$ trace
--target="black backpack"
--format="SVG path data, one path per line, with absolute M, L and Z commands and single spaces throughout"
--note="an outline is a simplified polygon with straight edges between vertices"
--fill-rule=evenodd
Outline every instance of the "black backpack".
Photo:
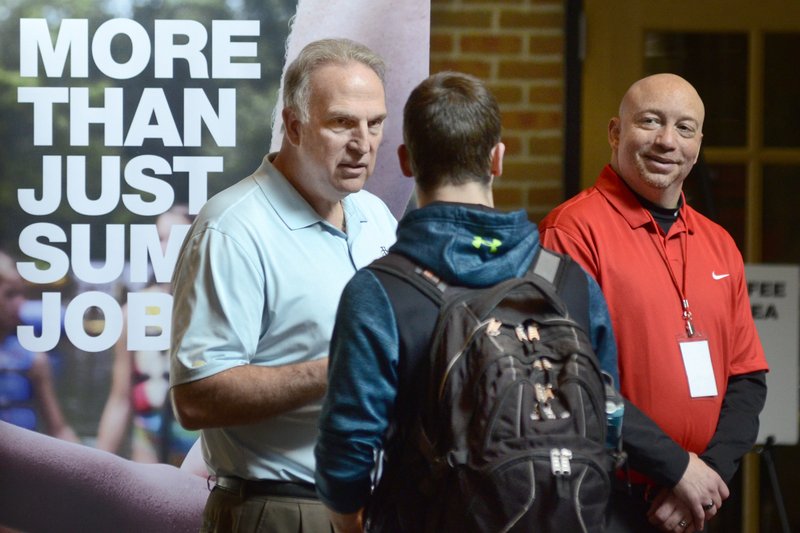
M 541 248 L 525 277 L 509 279 L 489 288 L 451 287 L 400 254 L 391 253 L 370 265 L 386 289 L 397 317 L 401 347 L 399 395 L 398 410 L 413 404 L 413 413 L 397 412 L 399 422 L 387 438 L 386 462 L 365 514 L 367 531 L 490 532 L 603 532 L 614 459 L 606 448 L 605 382 L 584 327 L 588 328 L 588 303 L 585 274 L 570 258 Z M 571 292 L 582 326 L 569 313 L 555 286 Z M 429 345 L 429 358 L 412 363 L 403 360 L 403 352 L 418 350 Z

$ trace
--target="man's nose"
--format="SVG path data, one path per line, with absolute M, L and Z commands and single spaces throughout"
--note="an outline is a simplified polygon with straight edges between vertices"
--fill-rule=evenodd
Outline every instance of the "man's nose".
M 369 131 L 367 125 L 365 124 L 353 128 L 351 138 L 349 144 L 350 148 L 360 153 L 366 153 L 370 150 L 369 139 Z
M 656 140 L 660 144 L 669 147 L 673 147 L 675 143 L 675 137 L 676 133 L 672 127 L 669 126 L 661 128 L 658 132 Z

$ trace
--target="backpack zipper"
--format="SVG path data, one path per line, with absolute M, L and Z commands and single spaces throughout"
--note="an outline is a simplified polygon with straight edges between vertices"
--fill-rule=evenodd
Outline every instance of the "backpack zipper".
M 444 390 L 449 377 L 450 372 L 472 343 L 480 331 L 496 321 L 495 319 L 491 317 L 479 323 L 471 332 L 459 350 L 448 363 L 441 380 L 438 395 L 440 402 L 443 398 Z

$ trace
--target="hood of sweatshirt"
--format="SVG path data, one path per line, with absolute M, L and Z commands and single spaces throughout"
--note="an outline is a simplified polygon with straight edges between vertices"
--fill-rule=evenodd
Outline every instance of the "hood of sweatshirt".
M 492 285 L 509 278 L 524 275 L 539 247 L 539 239 L 537 226 L 529 221 L 524 210 L 505 212 L 479 205 L 442 202 L 436 202 L 407 213 L 399 223 L 397 231 L 397 241 L 390 250 L 404 255 L 432 271 L 449 284 L 477 287 Z

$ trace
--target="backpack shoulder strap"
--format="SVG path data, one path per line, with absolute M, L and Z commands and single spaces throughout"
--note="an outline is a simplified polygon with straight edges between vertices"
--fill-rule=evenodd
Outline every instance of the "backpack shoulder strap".
M 540 277 L 547 281 L 555 287 L 556 293 L 563 301 L 573 319 L 581 325 L 588 334 L 590 330 L 589 303 L 588 292 L 588 281 L 582 268 L 569 256 L 541 247 L 540 248 L 529 269 L 530 273 Z
M 367 268 L 377 272 L 387 273 L 408 283 L 415 287 L 438 306 L 444 304 L 444 293 L 449 286 L 432 272 L 421 267 L 404 255 L 396 253 L 390 253 L 370 263 Z
M 403 255 L 392 252 L 372 262 L 368 267 L 379 279 L 390 300 L 396 317 L 400 349 L 398 368 L 399 381 L 396 417 L 406 429 L 413 448 L 432 461 L 433 448 L 422 428 L 418 404 L 428 393 L 429 354 L 431 342 L 440 313 L 449 296 L 444 293 L 450 286 L 433 274 Z M 391 437 L 386 446 L 393 445 Z
M 539 251 L 534 259 L 530 268 L 533 274 L 537 274 L 552 284 L 557 286 L 556 280 L 559 273 L 559 268 L 562 263 L 562 255 L 547 249 L 540 247 Z
M 390 253 L 372 262 L 368 267 L 377 277 L 387 294 L 395 315 L 400 349 L 398 372 L 402 390 L 414 390 L 422 386 L 419 380 L 414 379 L 416 369 L 421 361 L 425 360 L 429 352 L 429 347 L 440 312 L 446 301 L 445 290 L 449 287 L 433 274 L 427 271 L 405 256 L 395 253 Z M 424 387 L 419 392 L 424 392 Z

